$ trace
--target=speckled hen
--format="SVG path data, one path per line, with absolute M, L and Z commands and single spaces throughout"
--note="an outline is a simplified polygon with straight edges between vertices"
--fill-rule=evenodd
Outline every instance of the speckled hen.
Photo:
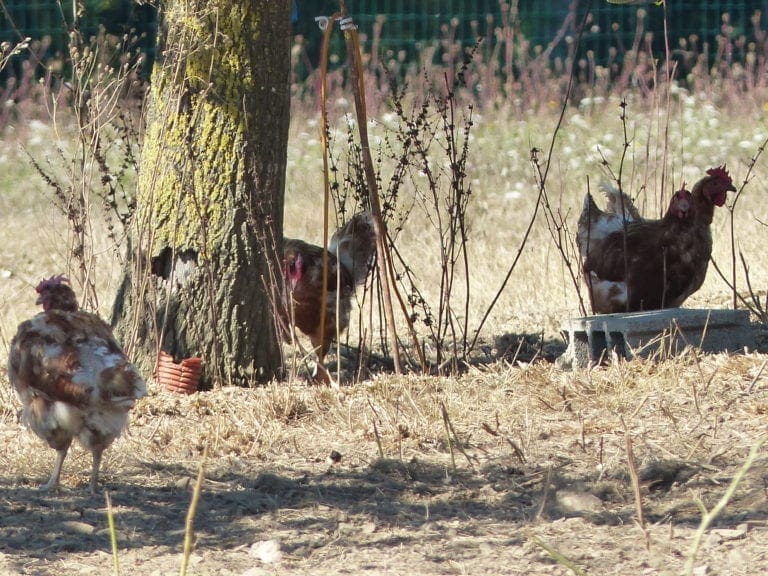
M 131 363 L 114 337 L 110 326 L 96 315 L 80 310 L 74 293 L 64 276 L 56 276 L 41 282 L 36 288 L 43 311 L 20 325 L 11 343 L 8 370 L 9 380 L 20 396 L 23 406 L 23 422 L 58 452 L 51 478 L 40 489 L 49 490 L 57 487 L 64 460 L 74 437 L 93 454 L 90 489 L 93 494 L 97 488 L 102 454 L 127 426 L 129 412 L 136 400 L 146 394 L 145 382 Z

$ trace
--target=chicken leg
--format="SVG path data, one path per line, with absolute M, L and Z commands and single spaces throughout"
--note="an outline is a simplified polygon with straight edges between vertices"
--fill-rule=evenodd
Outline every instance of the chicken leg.
M 92 465 L 92 469 L 90 481 L 90 492 L 95 495 L 97 493 L 97 489 L 100 466 L 101 460 L 102 458 L 103 448 L 99 447 L 100 448 L 93 448 L 92 451 L 93 460 Z
M 57 450 L 57 455 L 52 474 L 48 482 L 38 487 L 42 491 L 49 491 L 58 488 L 59 480 L 63 463 L 69 448 L 69 444 L 65 447 Z

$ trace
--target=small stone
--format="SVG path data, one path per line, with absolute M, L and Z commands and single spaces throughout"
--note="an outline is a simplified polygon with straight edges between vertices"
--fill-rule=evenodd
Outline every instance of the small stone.
M 565 490 L 557 491 L 556 497 L 556 501 L 559 507 L 566 513 L 598 513 L 602 511 L 603 507 L 602 501 L 596 496 L 587 492 L 578 492 Z
M 282 554 L 279 542 L 273 539 L 271 540 L 267 540 L 255 542 L 250 548 L 249 555 L 265 564 L 273 564 L 282 560 Z
M 76 521 L 65 521 L 60 523 L 61 530 L 64 532 L 76 533 L 79 534 L 89 535 L 93 534 L 95 530 L 94 526 L 91 525 L 84 522 Z

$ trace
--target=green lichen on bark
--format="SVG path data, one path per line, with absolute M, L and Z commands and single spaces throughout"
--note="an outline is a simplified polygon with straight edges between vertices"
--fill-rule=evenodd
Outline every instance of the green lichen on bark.
M 250 3 L 230 0 L 210 3 L 174 2 L 169 11 L 169 37 L 180 39 L 181 44 L 155 71 L 152 84 L 150 119 L 139 183 L 141 205 L 149 212 L 145 216 L 155 233 L 156 251 L 169 244 L 180 250 L 193 249 L 205 257 L 217 248 L 225 231 L 225 214 L 235 208 L 231 199 L 243 198 L 244 192 L 238 189 L 244 179 L 244 165 L 239 160 L 247 146 L 248 117 L 243 107 L 243 94 L 256 93 L 260 88 L 254 82 L 252 55 L 248 47 L 257 34 L 256 21 L 246 18 Z
M 202 356 L 205 382 L 247 384 L 278 374 L 282 363 L 265 282 L 276 264 L 268 258 L 265 241 L 281 238 L 289 110 L 290 3 L 286 0 L 219 0 L 213 1 L 167 0 L 162 40 L 153 73 L 139 182 L 138 217 L 132 244 L 137 247 L 133 261 L 126 266 L 113 313 L 117 333 L 133 346 L 135 356 L 148 371 L 159 348 L 177 357 Z

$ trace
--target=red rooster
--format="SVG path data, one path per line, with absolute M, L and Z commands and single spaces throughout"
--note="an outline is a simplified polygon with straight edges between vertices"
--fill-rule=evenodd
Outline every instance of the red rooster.
M 593 313 L 615 313 L 678 307 L 703 284 L 712 250 L 711 224 L 715 206 L 721 206 L 725 203 L 727 191 L 736 191 L 726 167 L 708 169 L 707 175 L 696 183 L 691 192 L 683 189 L 674 194 L 664 218 L 657 220 L 641 219 L 630 199 L 612 188 L 606 190 L 609 199 L 606 213 L 598 209 L 589 193 L 585 199 L 583 210 L 579 220 L 577 238 L 582 260 L 582 271 L 591 297 Z
M 324 357 L 337 332 L 337 299 L 339 303 L 338 314 L 338 333 L 343 332 L 348 326 L 352 295 L 356 286 L 364 283 L 369 271 L 371 262 L 376 250 L 375 236 L 372 217 L 367 211 L 352 217 L 347 224 L 334 233 L 329 244 L 326 302 L 322 302 L 322 270 L 323 248 L 297 239 L 283 239 L 284 260 L 283 265 L 286 284 L 291 301 L 287 307 L 296 327 L 308 336 L 320 359 Z M 324 326 L 321 326 L 321 310 L 325 307 Z
M 89 488 L 93 494 L 96 490 L 102 453 L 120 434 L 127 424 L 128 414 L 136 399 L 146 394 L 145 383 L 115 339 L 109 325 L 96 315 L 78 310 L 77 300 L 65 277 L 57 276 L 41 281 L 36 290 L 39 295 L 37 303 L 43 305 L 43 312 L 20 324 L 10 346 L 8 375 L 23 404 L 23 420 L 35 433 L 58 452 L 52 475 L 41 490 L 50 490 L 58 486 L 62 465 L 74 437 L 92 453 L 93 461 Z

